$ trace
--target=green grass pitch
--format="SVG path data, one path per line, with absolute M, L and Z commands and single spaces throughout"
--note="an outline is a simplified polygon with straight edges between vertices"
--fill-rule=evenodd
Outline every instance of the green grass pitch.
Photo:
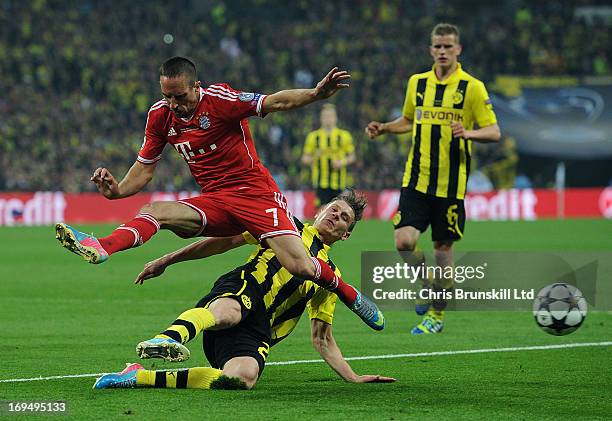
M 612 409 L 610 390 L 612 382 L 612 348 L 608 346 L 489 353 L 461 354 L 350 361 L 358 374 L 381 374 L 398 378 L 394 384 L 347 384 L 323 363 L 268 366 L 254 391 L 139 390 L 92 390 L 93 376 L 22 382 L 0 382 L 0 400 L 62 400 L 68 403 L 68 415 L 75 419 L 111 419 L 127 416 L 151 419 L 307 419 L 328 420 L 351 419 L 609 419 Z M 161 233 L 144 246 L 115 256 L 103 266 L 91 266 L 61 248 L 54 238 L 52 227 L 36 228 L 0 228 L 0 284 L 1 345 L 0 380 L 119 371 L 125 362 L 135 361 L 135 344 L 156 334 L 208 291 L 216 277 L 241 263 L 249 250 L 244 249 L 204 261 L 184 263 L 171 268 L 161 277 L 136 287 L 132 281 L 145 262 L 186 243 L 170 234 Z M 380 334 L 369 330 L 350 312 L 339 304 L 333 332 L 346 357 L 611 341 L 612 313 L 591 311 L 581 329 L 566 337 L 555 337 L 545 334 L 535 324 L 530 312 L 459 312 L 448 315 L 444 333 L 426 337 L 412 337 L 408 331 L 419 320 L 415 314 L 406 312 L 387 312 L 387 328 Z M 568 250 L 593 251 L 612 250 L 611 221 L 600 220 L 571 220 L 561 221 L 468 223 L 465 239 L 458 244 L 457 250 Z M 393 250 L 392 229 L 388 222 L 366 221 L 359 225 L 352 239 L 335 247 L 331 254 L 347 280 L 359 280 L 359 251 L 364 250 Z M 319 359 L 311 345 L 305 316 L 296 331 L 271 351 L 269 362 Z M 199 338 L 191 343 L 192 359 L 181 366 L 205 365 Z M 104 236 L 112 226 L 81 227 Z M 166 363 L 145 361 L 145 367 L 158 369 L 170 366 Z M 431 248 L 428 231 L 424 236 L 424 248 Z

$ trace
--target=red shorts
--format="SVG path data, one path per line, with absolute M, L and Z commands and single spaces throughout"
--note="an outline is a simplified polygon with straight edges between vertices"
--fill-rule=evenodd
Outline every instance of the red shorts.
M 270 190 L 250 189 L 242 190 L 207 192 L 200 196 L 178 201 L 196 210 L 201 215 L 202 225 L 196 236 L 223 237 L 237 235 L 247 231 L 259 241 L 269 238 L 282 235 L 300 235 L 287 208 L 287 200 L 281 193 Z

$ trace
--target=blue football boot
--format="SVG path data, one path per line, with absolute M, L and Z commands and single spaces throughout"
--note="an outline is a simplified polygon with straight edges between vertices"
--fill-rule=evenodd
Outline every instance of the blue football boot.
M 384 329 L 385 323 L 385 319 L 383 314 L 373 302 L 359 292 L 358 292 L 354 303 L 349 308 L 356 314 L 371 328 L 378 331 Z
M 126 364 L 126 368 L 122 371 L 118 373 L 112 373 L 104 375 L 97 379 L 93 387 L 95 389 L 122 388 L 132 388 L 136 387 L 136 371 L 144 368 L 143 366 L 137 363 Z
M 421 322 L 410 331 L 413 335 L 428 334 L 432 334 L 439 333 L 443 330 L 444 322 L 443 323 L 444 312 L 436 312 L 429 310 Z
M 64 223 L 57 223 L 55 227 L 56 233 L 56 238 L 64 248 L 82 257 L 91 264 L 99 264 L 105 262 L 109 256 L 96 237 L 83 233 Z

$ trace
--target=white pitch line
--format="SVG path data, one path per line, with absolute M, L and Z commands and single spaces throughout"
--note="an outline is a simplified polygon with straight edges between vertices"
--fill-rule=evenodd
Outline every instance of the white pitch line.
M 416 353 L 396 354 L 354 357 L 346 357 L 345 360 L 349 361 L 387 359 L 438 356 L 485 353 L 502 352 L 530 351 L 535 350 L 544 350 L 570 348 L 604 346 L 612 346 L 612 340 L 605 342 L 575 343 L 553 345 L 533 346 L 498 348 L 479 349 L 448 351 L 428 352 Z M 272 362 L 266 363 L 266 366 L 271 365 L 287 365 L 313 363 L 320 363 L 325 361 L 321 359 L 316 359 L 312 360 L 306 360 L 286 361 Z
M 24 378 L 10 379 L 4 379 L 0 380 L 0 383 L 19 382 L 25 382 L 47 380 L 51 380 L 71 378 L 78 378 L 97 377 L 101 376 L 105 374 L 110 374 L 108 373 L 92 373 L 88 374 L 64 375 L 49 376 L 45 377 Z
M 612 346 L 612 341 L 607 341 L 603 342 L 573 343 L 553 345 L 531 346 L 496 348 L 474 349 L 464 350 L 431 352 L 396 354 L 349 357 L 344 359 L 348 361 L 369 360 L 407 358 L 471 354 L 486 353 L 528 351 L 547 350 L 586 347 L 595 347 Z M 60 375 L 44 377 L 5 379 L 0 380 L 0 383 L 23 382 L 61 379 L 72 378 L 77 378 L 98 377 L 109 373 L 92 373 L 88 374 Z M 311 360 L 300 360 L 269 362 L 265 366 L 277 366 L 301 364 L 324 363 L 323 359 L 313 359 Z

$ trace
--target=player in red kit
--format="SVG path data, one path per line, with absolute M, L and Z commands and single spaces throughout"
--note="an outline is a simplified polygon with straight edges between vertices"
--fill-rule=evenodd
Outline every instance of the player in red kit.
M 120 226 L 108 236 L 100 238 L 87 235 L 63 223 L 56 224 L 56 237 L 64 247 L 93 263 L 103 263 L 113 253 L 141 245 L 161 229 L 167 229 L 184 238 L 198 236 L 221 237 L 232 236 L 248 231 L 261 242 L 265 241 L 275 252 L 280 264 L 297 277 L 314 280 L 322 286 L 334 291 L 345 304 L 373 328 L 381 328 L 380 313 L 374 304 L 336 276 L 328 264 L 322 260 L 307 254 L 287 207 L 287 203 L 269 172 L 259 161 L 248 126 L 247 118 L 256 115 L 262 117 L 271 112 L 288 111 L 331 96 L 348 85 L 349 73 L 333 68 L 314 88 L 283 90 L 270 95 L 238 91 L 223 83 L 203 87 L 197 79 L 195 65 L 187 58 L 173 57 L 160 66 L 160 87 L 164 98 L 150 108 L 147 119 L 144 142 L 136 161 L 119 183 L 107 168 L 97 168 L 91 178 L 102 195 L 109 199 L 120 199 L 137 193 L 152 179 L 156 165 L 166 144 L 170 144 L 186 161 L 202 192 L 200 196 L 175 202 L 155 202 L 145 205 L 134 219 Z M 326 222 L 332 227 L 344 216 L 339 213 Z

